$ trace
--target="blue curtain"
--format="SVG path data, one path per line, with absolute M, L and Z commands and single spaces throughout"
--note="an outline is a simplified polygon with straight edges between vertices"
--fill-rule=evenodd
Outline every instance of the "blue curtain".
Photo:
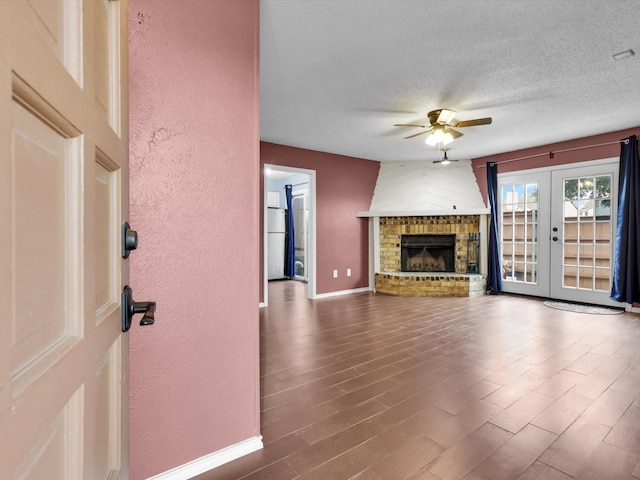
M 285 276 L 290 277 L 294 277 L 295 273 L 295 243 L 294 220 L 294 214 L 292 206 L 292 185 L 285 185 L 285 190 L 287 209 L 287 241 L 288 247 L 285 262 Z
M 621 141 L 621 148 L 619 174 L 618 208 L 617 219 L 616 250 L 614 264 L 612 289 L 610 298 L 616 301 L 629 303 L 640 302 L 640 257 L 638 253 L 640 246 L 640 210 L 637 205 L 640 200 L 640 173 L 638 169 L 639 158 L 637 137 L 634 135 Z
M 486 162 L 488 196 L 491 212 L 488 251 L 488 273 L 486 281 L 486 289 L 497 294 L 502 291 L 502 279 L 500 262 L 500 258 L 498 228 L 498 210 L 497 179 L 497 163 Z

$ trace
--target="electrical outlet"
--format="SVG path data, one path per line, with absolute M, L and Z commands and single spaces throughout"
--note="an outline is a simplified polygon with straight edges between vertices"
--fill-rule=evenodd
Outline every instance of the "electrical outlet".
M 338 278 L 338 270 L 333 270 L 333 278 Z
M 351 270 L 349 267 L 346 271 L 346 276 L 349 277 L 351 276 Z

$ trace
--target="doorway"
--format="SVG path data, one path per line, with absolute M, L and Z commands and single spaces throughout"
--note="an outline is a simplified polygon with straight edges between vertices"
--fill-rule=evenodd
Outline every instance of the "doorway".
M 541 169 L 506 175 L 498 175 L 498 189 L 500 193 L 499 218 L 500 245 L 503 283 L 503 291 L 508 292 L 603 305 L 620 305 L 609 298 L 613 265 L 618 171 L 617 158 L 546 169 Z
M 269 280 L 275 280 L 273 261 L 280 263 L 279 253 L 270 251 L 270 238 L 277 234 L 270 232 L 269 219 L 278 210 L 284 212 L 287 208 L 285 189 L 286 185 L 292 185 L 291 211 L 285 214 L 291 216 L 293 221 L 294 239 L 293 244 L 286 247 L 292 249 L 294 253 L 294 275 L 290 277 L 285 277 L 283 272 L 279 278 L 291 278 L 297 281 L 306 283 L 306 297 L 312 299 L 316 297 L 315 286 L 315 179 L 315 171 L 306 169 L 271 165 L 264 165 L 263 174 L 264 186 L 264 251 L 263 302 L 260 306 L 267 306 L 269 294 Z

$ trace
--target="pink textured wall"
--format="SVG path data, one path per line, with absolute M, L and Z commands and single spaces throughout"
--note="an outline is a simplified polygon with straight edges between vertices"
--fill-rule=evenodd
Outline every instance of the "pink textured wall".
M 130 222 L 139 234 L 139 247 L 131 256 L 131 283 L 136 301 L 157 300 L 156 324 L 140 328 L 135 321 L 130 333 L 130 476 L 134 480 L 156 475 L 259 434 L 259 374 L 258 307 L 260 226 L 259 221 L 259 108 L 258 81 L 259 0 L 182 0 L 178 2 L 154 0 L 129 0 L 130 75 Z
M 545 145 L 528 149 L 504 153 L 499 155 L 477 158 L 472 160 L 472 165 L 480 190 L 487 205 L 486 162 L 498 162 L 533 155 L 542 154 L 546 155 L 503 164 L 498 166 L 498 173 L 514 172 L 523 170 L 575 163 L 614 157 L 620 157 L 620 144 L 607 145 L 598 147 L 581 149 L 560 153 L 554 153 L 553 158 L 549 157 L 548 153 L 568 149 L 617 141 L 633 134 L 638 134 L 638 128 L 634 128 L 587 137 L 564 142 Z
M 369 209 L 375 186 L 380 165 L 379 162 L 280 145 L 264 142 L 260 142 L 260 163 L 316 170 L 316 280 L 316 294 L 361 288 L 369 286 L 369 278 L 368 219 L 355 217 L 356 211 Z M 331 272 L 336 268 L 339 272 L 338 278 L 334 279 Z M 346 268 L 352 268 L 352 277 L 346 277 Z

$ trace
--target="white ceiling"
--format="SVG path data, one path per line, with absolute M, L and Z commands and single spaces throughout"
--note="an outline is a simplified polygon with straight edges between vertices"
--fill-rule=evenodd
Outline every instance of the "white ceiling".
M 450 158 L 467 159 L 628 128 L 640 126 L 640 4 L 635 0 L 261 0 L 260 23 L 260 124 L 262 141 L 375 160 L 432 160 L 442 157 L 437 148 L 425 145 L 426 134 L 406 141 L 402 138 L 421 130 L 392 126 L 397 123 L 428 123 L 426 112 L 443 107 L 457 111 L 456 121 L 492 116 L 493 124 L 459 129 L 465 135 L 450 144 Z M 632 48 L 637 55 L 615 62 L 612 55 Z

